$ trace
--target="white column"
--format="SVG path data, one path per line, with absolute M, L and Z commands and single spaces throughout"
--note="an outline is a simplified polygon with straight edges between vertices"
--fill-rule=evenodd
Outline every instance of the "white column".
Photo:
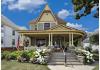
M 71 34 L 69 32 L 69 48 L 71 45 Z
M 31 45 L 31 38 L 29 36 L 29 48 Z
M 72 36 L 71 39 L 72 37 L 72 46 L 73 46 L 73 32 L 71 36 Z
M 50 33 L 49 36 L 48 46 L 50 46 L 50 41 L 51 43 L 50 38 Z
M 51 33 L 51 46 L 53 46 L 53 35 Z

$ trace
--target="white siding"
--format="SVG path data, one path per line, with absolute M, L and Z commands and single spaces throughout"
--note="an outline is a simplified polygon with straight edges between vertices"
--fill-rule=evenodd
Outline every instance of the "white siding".
M 19 36 L 18 32 L 15 31 L 15 35 L 12 34 L 12 33 L 14 29 L 6 25 L 3 25 L 2 30 L 3 30 L 1 34 L 1 36 L 3 39 L 3 44 L 1 44 L 1 47 L 16 47 L 17 45 L 17 40 L 18 42 L 17 38 L 18 40 L 18 34 Z M 14 38 L 15 40 L 15 45 L 12 45 L 12 42 Z

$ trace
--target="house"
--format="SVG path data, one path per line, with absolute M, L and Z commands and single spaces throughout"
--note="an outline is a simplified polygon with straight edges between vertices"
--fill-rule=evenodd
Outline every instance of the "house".
M 14 49 L 17 45 L 18 38 L 19 34 L 16 30 L 21 30 L 21 27 L 18 26 L 11 21 L 6 17 L 3 15 L 1 15 L 1 48 L 13 48 L 14 46 Z
M 20 45 L 21 49 L 23 46 L 23 49 L 29 49 L 29 48 L 31 49 L 35 47 L 43 47 L 43 46 L 47 47 L 58 48 L 62 48 L 64 46 L 74 46 L 74 41 L 77 40 L 81 43 L 78 44 L 83 45 L 81 44 L 83 39 L 85 38 L 86 34 L 84 31 L 78 30 L 74 28 L 67 26 L 66 27 L 67 22 L 66 22 L 55 15 L 54 14 L 48 5 L 46 3 L 46 5 L 43 10 L 39 17 L 38 17 L 30 22 L 29 24 L 30 26 L 30 30 L 21 30 L 17 31 L 20 33 Z

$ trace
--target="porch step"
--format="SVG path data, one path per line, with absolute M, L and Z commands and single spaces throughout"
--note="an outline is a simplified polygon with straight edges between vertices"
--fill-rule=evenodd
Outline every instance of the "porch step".
M 58 65 L 64 65 L 65 63 L 65 58 L 64 53 L 60 52 L 55 52 L 54 54 L 53 52 L 50 62 L 47 64 Z M 77 59 L 72 53 L 66 53 L 67 61 L 66 59 L 66 64 L 69 65 L 82 65 L 84 63 L 82 63 L 78 60 Z
M 83 65 L 83 63 L 79 62 L 68 62 L 65 64 L 70 65 Z

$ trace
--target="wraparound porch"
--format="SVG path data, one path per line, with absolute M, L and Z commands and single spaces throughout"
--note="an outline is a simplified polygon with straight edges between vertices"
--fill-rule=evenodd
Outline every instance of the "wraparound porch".
M 83 35 L 79 33 L 69 32 L 70 33 L 66 33 L 68 32 L 64 33 L 60 32 L 62 33 L 39 33 L 41 34 L 37 33 L 38 34 L 32 33 L 21 33 L 20 37 L 21 39 L 20 38 L 21 41 L 20 46 L 23 46 L 24 49 L 31 49 L 39 47 L 41 48 L 45 47 L 50 48 L 63 48 L 64 46 L 71 47 L 69 46 L 74 46 L 74 42 L 75 40 L 79 40 L 80 44 L 80 47 L 82 45 L 82 41 Z

